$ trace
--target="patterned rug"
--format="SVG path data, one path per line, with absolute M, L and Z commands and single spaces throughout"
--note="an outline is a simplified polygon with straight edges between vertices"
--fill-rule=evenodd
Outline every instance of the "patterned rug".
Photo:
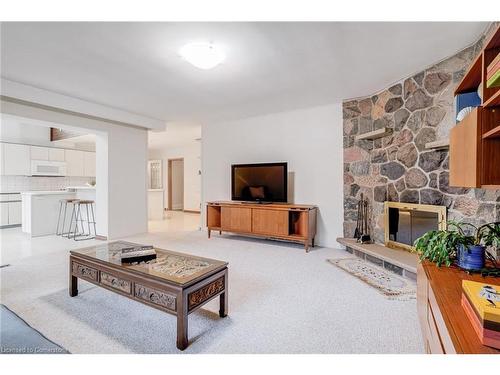
M 358 258 L 342 258 L 338 259 L 327 259 L 328 262 L 342 269 L 370 285 L 376 289 L 385 296 L 390 299 L 403 300 L 410 300 L 416 298 L 416 283 L 393 273 L 389 272 L 378 266 Z

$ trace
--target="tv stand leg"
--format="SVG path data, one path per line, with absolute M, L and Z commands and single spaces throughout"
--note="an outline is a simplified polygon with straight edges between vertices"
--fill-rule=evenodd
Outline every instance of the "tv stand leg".
M 307 240 L 304 245 L 305 249 L 305 252 L 308 253 L 309 251 L 309 241 Z
M 208 234 L 208 237 L 210 240 L 211 236 L 211 230 L 209 229 L 207 230 Z
M 219 234 L 220 235 L 222 235 L 222 231 L 220 229 Z
M 313 237 L 311 245 L 314 249 L 315 245 L 315 240 Z

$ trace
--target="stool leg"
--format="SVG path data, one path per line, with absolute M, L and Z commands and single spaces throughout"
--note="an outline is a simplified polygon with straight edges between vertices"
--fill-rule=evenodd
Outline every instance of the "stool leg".
M 73 204 L 72 211 L 69 226 L 68 231 L 66 237 L 69 239 L 71 235 L 71 230 L 73 222 L 73 217 L 74 219 L 76 206 L 73 202 Z
M 61 235 L 64 235 L 66 217 L 67 211 L 67 207 L 68 203 L 66 201 L 64 205 L 63 216 L 63 220 L 61 232 Z
M 94 204 L 91 204 L 92 219 L 94 230 L 94 236 L 97 236 L 96 231 L 96 224 L 94 212 Z
M 63 203 L 64 202 L 60 201 L 59 213 L 58 218 L 56 229 L 56 235 L 60 235 L 61 233 L 59 231 L 60 222 L 61 218 L 61 215 Z
M 86 213 L 87 219 L 88 233 L 89 238 L 91 235 L 90 223 L 89 214 L 89 204 L 86 204 Z

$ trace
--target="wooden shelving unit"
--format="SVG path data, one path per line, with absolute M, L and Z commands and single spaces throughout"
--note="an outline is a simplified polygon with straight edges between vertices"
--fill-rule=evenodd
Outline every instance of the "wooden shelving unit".
M 477 91 L 482 82 L 481 96 L 482 100 L 481 105 L 468 115 L 450 131 L 450 186 L 496 189 L 500 188 L 500 169 L 497 164 L 500 159 L 500 87 L 487 88 L 486 70 L 488 66 L 500 52 L 500 27 L 497 27 L 493 35 L 485 44 L 483 49 L 472 63 L 462 80 L 458 85 L 455 91 L 455 95 Z
M 482 138 L 485 139 L 489 138 L 493 138 L 500 137 L 500 125 L 483 134 Z

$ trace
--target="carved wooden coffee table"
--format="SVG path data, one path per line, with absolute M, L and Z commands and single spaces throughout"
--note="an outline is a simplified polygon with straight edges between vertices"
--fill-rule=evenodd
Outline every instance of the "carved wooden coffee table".
M 118 241 L 96 246 L 70 251 L 69 280 L 69 293 L 71 297 L 78 296 L 78 278 L 92 283 L 137 301 L 177 316 L 177 349 L 184 350 L 188 345 L 188 315 L 219 295 L 220 303 L 219 315 L 223 317 L 227 316 L 228 304 L 228 263 L 155 248 L 157 259 L 146 263 L 131 265 L 121 264 L 121 246 L 134 244 L 122 241 Z

